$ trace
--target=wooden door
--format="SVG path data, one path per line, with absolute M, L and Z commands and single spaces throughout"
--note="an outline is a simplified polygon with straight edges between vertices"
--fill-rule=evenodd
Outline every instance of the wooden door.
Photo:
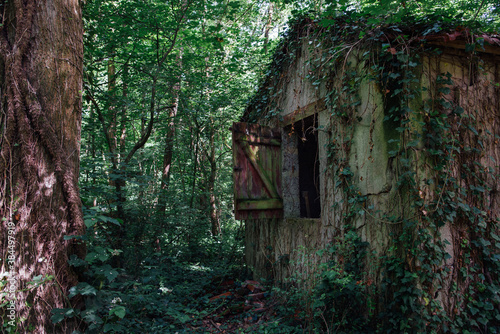
M 283 204 L 281 188 L 281 133 L 279 129 L 273 129 L 256 124 L 244 123 L 233 123 L 233 154 L 234 170 L 233 174 L 235 203 L 235 219 L 279 218 L 283 216 Z

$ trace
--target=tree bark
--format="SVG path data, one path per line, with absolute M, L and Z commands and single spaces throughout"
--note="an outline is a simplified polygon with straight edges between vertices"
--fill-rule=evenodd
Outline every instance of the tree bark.
M 175 118 L 177 114 L 178 106 L 178 97 L 175 98 L 175 103 L 172 109 L 170 110 L 169 115 L 170 120 L 168 125 L 168 129 L 165 138 L 165 147 L 163 157 L 163 162 L 161 180 L 157 211 L 161 214 L 165 214 L 167 202 L 167 192 L 170 178 L 173 155 L 175 132 Z
M 209 202 L 209 207 L 211 227 L 211 232 L 213 237 L 220 235 L 221 231 L 219 216 L 219 212 L 217 208 L 215 189 L 215 186 L 217 174 L 217 162 L 215 146 L 215 126 L 213 120 L 211 120 L 211 127 L 212 127 L 210 135 L 210 153 L 207 158 L 210 166 L 210 170 L 208 182 Z
M 117 217 L 123 220 L 125 216 L 124 211 L 124 207 L 125 197 L 123 193 L 125 186 L 124 174 L 122 175 L 120 166 L 121 158 L 119 148 L 124 146 L 124 144 L 119 147 L 117 134 L 118 124 L 118 113 L 122 112 L 121 118 L 125 116 L 126 109 L 121 109 L 116 106 L 116 68 L 113 54 L 108 61 L 108 98 L 112 101 L 108 107 L 111 115 L 111 118 L 106 135 L 108 139 L 110 156 L 112 165 L 110 173 L 113 177 L 110 178 L 110 185 L 114 186 L 116 199 L 112 203 L 116 204 Z
M 81 116 L 83 37 L 81 10 L 78 0 L 48 0 L 44 1 L 26 0 L 0 0 L 0 85 L 1 89 L 0 144 L 0 210 L 2 229 L 7 232 L 0 235 L 0 244 L 2 248 L 2 271 L 10 274 L 8 299 L 14 309 L 3 315 L 3 319 L 12 320 L 8 315 L 14 315 L 17 331 L 22 333 L 71 332 L 78 327 L 76 321 L 64 321 L 56 326 L 51 323 L 51 308 L 70 308 L 77 300 L 68 301 L 66 296 L 68 289 L 77 284 L 77 275 L 68 264 L 68 258 L 73 254 L 83 258 L 86 249 L 74 239 L 64 240 L 65 235 L 82 235 L 84 230 L 78 186 Z M 43 277 L 38 284 L 28 284 L 39 276 Z
M 165 146 L 163 158 L 163 162 L 161 180 L 157 211 L 161 214 L 164 214 L 166 210 L 167 198 L 167 192 L 169 185 L 173 155 L 175 132 L 175 119 L 177 115 L 181 85 L 181 75 L 177 75 L 177 84 L 173 87 L 174 97 L 174 103 L 169 112 L 169 122 L 165 140 Z M 182 69 L 182 47 L 180 54 L 176 57 L 179 68 Z
M 215 189 L 216 171 L 217 173 L 216 166 L 211 165 L 209 180 L 209 198 L 210 210 L 209 208 L 210 213 L 211 231 L 213 237 L 217 236 L 221 234 L 221 229 L 219 215 L 219 211 L 217 208 Z

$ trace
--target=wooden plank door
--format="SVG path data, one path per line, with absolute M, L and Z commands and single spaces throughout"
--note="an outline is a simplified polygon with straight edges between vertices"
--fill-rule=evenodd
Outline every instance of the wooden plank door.
M 256 124 L 244 123 L 233 123 L 233 157 L 234 167 L 233 178 L 234 182 L 235 214 L 236 219 L 279 218 L 283 216 L 283 204 L 281 188 L 281 133 L 279 129 L 273 129 Z

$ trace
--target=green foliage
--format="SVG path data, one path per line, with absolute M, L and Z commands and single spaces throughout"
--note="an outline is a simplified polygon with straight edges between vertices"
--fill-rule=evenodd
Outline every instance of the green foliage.
M 209 303 L 204 293 L 211 276 L 237 272 L 243 257 L 243 226 L 233 219 L 230 144 L 227 130 L 233 121 L 238 120 L 268 58 L 268 50 L 276 47 L 276 53 L 245 118 L 254 122 L 261 117 L 276 117 L 284 75 L 297 56 L 303 38 L 309 38 L 312 46 L 326 51 L 307 79 L 317 88 L 328 86 L 327 103 L 335 120 L 353 130 L 354 112 L 360 103 L 358 92 L 362 80 L 371 80 L 390 92 L 384 96 L 385 128 L 391 129 L 387 144 L 391 158 L 397 160 L 399 175 L 398 186 L 406 195 L 407 209 L 416 214 L 411 220 L 397 212 L 382 217 L 382 222 L 398 226 L 390 254 L 381 260 L 385 275 L 381 290 L 376 291 L 363 262 L 377 255 L 368 253 L 351 222 L 373 211 L 366 196 L 361 196 L 353 181 L 354 174 L 346 158 L 353 140 L 348 134 L 329 143 L 329 163 L 351 209 L 344 213 L 346 226 L 341 239 L 317 256 L 327 259 L 321 267 L 314 267 L 310 277 L 295 277 L 278 293 L 285 302 L 275 318 L 251 330 L 258 333 L 331 332 L 428 332 L 495 331 L 500 320 L 495 312 L 499 304 L 499 253 L 498 221 L 492 221 L 482 208 L 487 189 L 485 179 L 498 177 L 479 164 L 480 139 L 476 146 L 464 147 L 459 132 L 488 137 L 460 104 L 452 105 L 441 96 L 448 94 L 450 78 L 445 72 L 435 81 L 436 89 L 419 87 L 419 78 L 414 73 L 422 63 L 413 51 L 422 47 L 411 38 L 443 32 L 458 25 L 489 31 L 499 28 L 498 8 L 493 1 L 323 1 L 255 3 L 251 1 L 229 1 L 218 4 L 199 1 L 128 1 L 94 0 L 85 5 L 85 84 L 80 187 L 85 208 L 86 235 L 66 238 L 84 240 L 90 249 L 85 259 L 70 258 L 71 266 L 85 268 L 85 282 L 72 288 L 69 295 L 85 297 L 85 309 L 54 309 L 53 323 L 76 317 L 87 323 L 87 333 L 194 332 L 217 306 Z M 457 313 L 447 316 L 437 299 L 451 270 L 438 270 L 449 257 L 438 231 L 447 221 L 466 226 L 458 268 L 459 278 L 453 291 Z M 435 201 L 426 203 L 419 195 L 419 185 L 414 172 L 415 150 L 423 145 L 439 176 L 433 181 Z M 260 34 L 267 21 L 289 12 L 296 14 L 279 45 Z M 447 167 L 463 151 L 470 153 L 471 161 L 463 161 L 461 173 L 470 185 L 466 190 Z M 360 60 L 366 67 L 354 68 L 345 60 L 351 49 L 372 46 L 377 51 L 364 53 Z M 163 166 L 171 133 L 172 157 L 168 182 L 162 179 Z M 212 197 L 222 234 L 211 235 Z M 483 46 L 479 39 L 466 48 L 472 54 Z M 375 300 L 390 299 L 384 310 L 374 308 Z M 312 258 L 304 257 L 304 265 L 313 267 Z M 416 118 L 424 133 L 412 128 Z M 166 199 L 165 210 L 157 210 L 162 199 Z M 423 101 L 424 89 L 431 91 L 431 96 Z M 424 112 L 414 106 L 419 98 Z M 386 35 L 397 36 L 390 45 Z M 304 313 L 295 308 L 305 304 Z M 461 126 L 454 129 L 451 119 Z M 470 196 L 478 200 L 471 206 Z
M 183 333 L 196 332 L 195 327 L 202 327 L 204 319 L 217 309 L 220 305 L 210 302 L 204 294 L 212 289 L 213 277 L 238 276 L 239 274 L 235 267 L 225 260 L 204 265 L 181 262 L 171 257 L 156 256 L 142 261 L 134 276 L 127 274 L 124 270 L 111 268 L 108 260 L 104 261 L 98 257 L 87 257 L 88 261 L 77 264 L 89 267 L 85 273 L 87 281 L 93 284 L 80 283 L 70 291 L 70 296 L 79 295 L 85 296 L 85 308 L 81 310 L 70 308 L 53 310 L 52 321 L 56 324 L 65 319 L 76 317 L 85 322 L 87 326 L 86 333 L 108 333 L 178 332 Z M 109 254 L 101 248 L 104 254 Z M 99 251 L 98 247 L 92 251 Z M 90 234 L 87 239 L 92 239 Z
M 367 333 L 371 331 L 368 317 L 374 311 L 371 309 L 373 302 L 370 292 L 371 281 L 365 277 L 364 264 L 368 243 L 362 241 L 354 230 L 347 230 L 342 242 L 331 246 L 328 251 L 335 259 L 328 262 L 323 268 L 321 282 L 316 288 L 314 292 L 316 300 L 313 306 L 316 308 L 316 318 L 322 320 L 319 325 L 323 332 L 345 333 L 360 332 Z M 360 309 L 370 313 L 366 316 L 360 316 Z
M 480 0 L 462 0 L 458 1 L 446 0 L 437 2 L 435 1 L 408 1 L 404 0 L 396 1 L 391 0 L 371 1 L 326 1 L 324 8 L 324 15 L 334 17 L 349 13 L 355 18 L 364 17 L 368 18 L 367 22 L 369 25 L 390 24 L 396 24 L 421 23 L 426 24 L 430 22 L 456 23 L 461 21 L 465 25 L 471 27 L 481 27 L 493 31 L 499 27 L 500 21 L 498 14 L 498 7 L 495 0 L 484 1 Z
M 240 263 L 235 260 L 242 257 L 238 238 L 214 241 L 202 247 L 197 247 L 198 252 L 207 251 L 203 256 L 179 254 L 184 247 L 180 241 L 166 253 L 140 254 L 138 265 L 132 276 L 123 269 L 114 267 L 115 259 L 123 250 L 111 249 L 105 239 L 105 230 L 118 222 L 93 208 L 86 210 L 85 221 L 92 221 L 85 236 L 78 237 L 87 243 L 88 253 L 84 261 L 74 256 L 68 261 L 74 268 L 85 268 L 85 281 L 70 289 L 68 297 L 83 296 L 86 304 L 83 309 L 69 308 L 53 310 L 51 319 L 56 325 L 67 318 L 76 318 L 86 323 L 86 333 L 132 333 L 153 332 L 190 332 L 189 328 L 200 326 L 202 319 L 206 317 L 218 307 L 212 303 L 204 296 L 214 277 L 239 276 Z M 203 265 L 199 263 L 186 262 L 182 259 L 204 261 Z
M 294 328 L 295 331 L 313 333 L 346 333 L 361 332 L 366 333 L 373 332 L 372 324 L 368 323 L 368 318 L 360 314 L 361 310 L 369 309 L 371 315 L 373 302 L 370 293 L 372 282 L 364 277 L 364 265 L 367 243 L 361 241 L 355 232 L 351 230 L 345 232 L 345 237 L 341 242 L 335 243 L 324 249 L 314 252 L 303 249 L 297 251 L 297 260 L 291 264 L 302 269 L 293 275 L 284 283 L 283 287 L 275 287 L 275 292 L 281 300 L 281 305 L 276 308 L 280 316 L 287 320 L 281 322 L 282 326 Z M 324 260 L 323 264 L 318 264 L 318 258 Z
M 218 6 L 199 1 L 125 1 L 100 0 L 88 2 L 85 7 L 86 32 L 85 41 L 85 80 L 81 170 L 80 183 L 84 205 L 97 209 L 99 220 L 86 220 L 87 227 L 93 227 L 107 248 L 122 250 L 121 254 L 113 260 L 115 264 L 134 273 L 141 261 L 159 254 L 191 261 L 214 257 L 223 248 L 240 248 L 227 241 L 238 235 L 239 224 L 234 221 L 232 210 L 232 177 L 229 127 L 239 117 L 249 93 L 253 89 L 262 64 L 268 56 L 263 51 L 273 43 L 263 39 L 258 30 L 264 22 L 265 4 L 256 5 L 250 1 L 230 1 Z M 226 236 L 224 242 L 211 231 L 215 223 Z M 161 165 L 170 155 L 169 166 Z
M 353 283 L 371 274 L 348 271 L 336 264 L 324 271 L 322 283 L 309 290 L 293 285 L 288 289 L 289 307 L 302 301 L 308 311 L 300 319 L 310 331 L 319 330 L 319 324 L 325 324 L 321 330 L 353 332 L 360 330 L 387 333 L 416 332 L 497 332 L 500 324 L 496 312 L 500 304 L 497 281 L 500 276 L 497 262 L 500 250 L 498 240 L 499 220 L 487 212 L 489 184 L 498 178 L 498 170 L 483 164 L 482 153 L 485 146 L 497 140 L 474 110 L 449 97 L 454 84 L 450 73 L 441 73 L 427 86 L 421 82 L 422 51 L 439 58 L 439 51 L 422 43 L 421 37 L 470 27 L 472 34 L 481 35 L 481 30 L 492 31 L 498 27 L 498 12 L 492 3 L 484 1 L 473 6 L 465 2 L 439 4 L 422 2 L 418 12 L 412 9 L 416 2 L 381 2 L 374 5 L 339 2 L 330 4 L 329 12 L 321 17 L 310 13 L 296 19 L 278 49 L 269 71 L 245 116 L 248 121 L 277 117 L 283 82 L 305 39 L 313 49 L 321 47 L 321 56 L 306 62 L 311 69 L 308 79 L 313 87 L 327 87 L 326 101 L 333 118 L 332 126 L 343 125 L 342 137 L 332 139 L 328 146 L 328 160 L 338 187 L 342 189 L 349 208 L 344 214 L 346 229 L 352 228 L 350 224 L 367 214 L 379 224 L 390 226 L 393 233 L 392 247 L 373 270 L 381 270 L 384 274 L 383 283 L 367 297 L 364 289 Z M 396 211 L 379 215 L 367 196 L 362 196 L 353 179 L 354 175 L 347 159 L 352 142 L 353 125 L 358 121 L 354 116 L 360 104 L 359 86 L 362 81 L 375 82 L 383 94 L 385 132 L 389 157 L 397 172 L 397 189 L 402 194 Z M 453 260 L 448 252 L 449 244 L 441 235 L 444 226 L 462 231 L 460 257 Z M 325 313 L 314 313 L 310 302 L 312 290 L 320 292 L 319 305 L 340 311 L 325 319 Z M 466 46 L 471 67 L 481 67 L 474 54 L 482 47 L 480 39 L 476 44 Z M 436 175 L 428 179 L 418 175 L 423 165 L 431 166 Z M 348 324 L 350 306 L 364 314 Z M 385 301 L 382 309 L 372 308 L 372 300 Z M 335 12 L 338 8 L 350 9 L 346 16 Z M 347 233 L 338 243 L 347 242 L 351 235 Z M 429 19 L 435 20 L 434 25 L 423 25 Z M 458 173 L 451 170 L 458 163 Z M 303 282 L 303 278 L 297 278 L 294 282 Z M 443 18 L 435 21 L 437 15 Z

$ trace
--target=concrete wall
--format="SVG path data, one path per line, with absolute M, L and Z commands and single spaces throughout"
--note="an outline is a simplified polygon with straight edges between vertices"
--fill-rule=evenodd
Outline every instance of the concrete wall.
M 360 83 L 357 93 L 360 103 L 355 109 L 351 122 L 341 122 L 338 117 L 331 118 L 332 108 L 326 107 L 317 111 L 320 164 L 320 185 L 322 212 L 320 219 L 300 219 L 297 210 L 298 192 L 297 177 L 296 134 L 288 128 L 283 128 L 283 182 L 285 219 L 246 221 L 246 261 L 254 270 L 255 278 L 271 278 L 280 282 L 293 273 L 312 274 L 316 267 L 309 262 L 320 259 L 313 250 L 323 249 L 329 244 L 342 238 L 344 222 L 343 216 L 349 209 L 338 173 L 338 168 L 349 168 L 353 174 L 352 179 L 360 194 L 366 197 L 366 204 L 352 222 L 361 238 L 369 243 L 369 255 L 367 276 L 376 283 L 380 282 L 382 274 L 378 265 L 380 256 L 391 253 L 391 234 L 400 232 L 401 224 L 386 219 L 388 214 L 405 217 L 423 213 L 411 208 L 408 194 L 398 187 L 397 182 L 401 172 L 401 161 L 391 153 L 395 146 L 390 143 L 389 139 L 399 139 L 399 134 L 383 120 L 386 115 L 382 93 L 377 83 L 367 78 Z M 412 109 L 422 111 L 412 116 L 412 126 L 415 131 L 420 131 L 425 118 L 424 103 L 430 96 L 437 74 L 449 72 L 454 82 L 446 98 L 466 106 L 466 112 L 480 121 L 483 130 L 500 136 L 499 115 L 500 106 L 499 89 L 491 83 L 500 81 L 498 56 L 482 55 L 483 71 L 472 70 L 466 54 L 458 49 L 444 49 L 444 55 L 438 56 L 421 55 L 422 61 L 417 70 L 421 76 L 418 84 L 429 89 L 412 100 Z M 326 88 L 327 84 L 313 85 L 308 78 L 310 72 L 309 59 L 320 56 L 321 50 L 309 51 L 308 41 L 304 41 L 300 55 L 290 69 L 286 71 L 287 75 L 278 104 L 281 111 L 281 119 L 294 114 L 297 121 L 294 126 L 300 126 L 301 111 L 323 99 L 332 87 Z M 431 201 L 434 190 L 428 180 L 434 178 L 432 164 L 423 153 L 423 142 L 414 147 L 411 168 L 415 172 L 423 200 Z M 446 251 L 453 257 L 444 265 L 453 267 L 453 259 L 458 256 L 461 226 L 447 221 L 441 232 L 441 238 L 449 241 Z M 498 142 L 484 140 L 484 153 L 478 156 L 482 165 L 491 168 L 498 176 L 499 170 L 500 152 Z M 487 208 L 493 217 L 499 217 L 498 181 L 491 179 L 492 190 L 488 198 Z M 357 60 L 358 53 L 353 52 L 346 63 L 348 67 L 361 73 L 366 70 L 365 64 Z M 456 178 L 461 181 L 463 172 L 458 162 L 450 167 Z M 349 151 L 339 150 L 335 151 L 336 159 L 331 159 L 332 150 L 329 146 L 339 147 L 350 146 Z M 272 126 L 280 126 L 279 118 L 272 118 L 262 122 Z M 471 143 L 479 138 L 463 138 L 464 144 Z M 453 281 L 457 268 L 453 268 L 449 281 Z M 344 165 L 334 165 L 331 161 L 344 161 Z M 333 77 L 330 83 L 335 85 L 337 79 Z M 463 186 L 467 187 L 467 180 L 463 179 Z

